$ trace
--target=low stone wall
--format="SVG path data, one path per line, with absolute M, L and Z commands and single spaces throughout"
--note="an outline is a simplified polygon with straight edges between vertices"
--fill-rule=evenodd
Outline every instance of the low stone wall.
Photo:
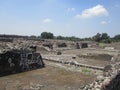
M 102 67 L 94 66 L 85 64 L 81 64 L 76 61 L 66 61 L 56 60 L 45 58 L 42 59 L 44 60 L 51 61 L 52 62 L 66 64 L 73 65 L 77 67 L 83 67 L 97 70 L 104 70 L 104 68 Z

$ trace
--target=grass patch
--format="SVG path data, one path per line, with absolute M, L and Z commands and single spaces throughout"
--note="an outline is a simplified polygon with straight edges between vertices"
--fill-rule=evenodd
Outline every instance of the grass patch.
M 91 70 L 86 68 L 82 68 L 82 72 L 87 74 L 91 73 Z
M 102 49 L 103 48 L 106 46 L 105 43 L 99 43 L 99 45 Z

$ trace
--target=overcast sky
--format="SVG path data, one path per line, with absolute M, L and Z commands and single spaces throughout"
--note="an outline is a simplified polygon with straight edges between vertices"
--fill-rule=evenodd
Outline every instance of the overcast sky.
M 54 33 L 54 35 L 74 36 L 81 37 L 87 37 L 92 36 L 99 32 L 100 33 L 105 32 L 112 36 L 117 35 L 115 34 L 120 34 L 120 0 L 0 0 L 0 34 L 9 34 L 28 35 L 40 35 L 40 33 L 45 31 Z

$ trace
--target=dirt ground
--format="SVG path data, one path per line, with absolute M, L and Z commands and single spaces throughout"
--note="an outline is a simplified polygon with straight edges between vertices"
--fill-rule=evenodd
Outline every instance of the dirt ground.
M 78 50 L 71 50 L 63 51 L 63 56 L 65 54 L 72 55 L 70 56 L 75 55 L 76 57 L 76 59 L 75 60 L 80 63 L 91 65 L 104 67 L 105 66 L 111 63 L 111 58 L 119 53 L 118 51 L 112 51 L 101 49 L 80 49 Z
M 86 75 L 78 72 L 74 72 L 67 70 L 47 65 L 45 68 L 34 70 L 30 71 L 17 74 L 10 75 L 2 77 L 0 77 L 0 90 L 37 90 L 39 89 L 32 89 L 32 85 L 33 87 L 37 87 L 38 85 L 42 88 L 40 89 L 39 90 L 78 90 L 79 87 L 80 89 L 80 87 L 85 85 L 91 82 L 95 79 L 94 76 L 95 75 Z

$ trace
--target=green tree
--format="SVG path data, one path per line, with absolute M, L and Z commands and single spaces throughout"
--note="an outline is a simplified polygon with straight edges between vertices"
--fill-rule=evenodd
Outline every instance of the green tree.
M 74 36 L 68 37 L 61 36 L 57 36 L 56 39 L 63 40 L 75 41 L 79 41 L 81 39 L 79 38 Z
M 108 44 L 112 42 L 113 41 L 109 38 L 110 39 L 105 39 L 101 40 L 101 43 L 108 43 Z
M 107 43 L 111 43 L 111 41 L 110 36 L 106 33 L 101 33 L 103 34 L 97 33 L 94 37 L 93 35 L 93 40 L 97 41 L 95 42 Z
M 57 36 L 56 38 L 60 40 L 64 40 L 66 38 L 62 36 Z
M 93 35 L 93 40 L 97 41 L 95 42 L 100 42 L 101 40 L 101 35 L 102 34 L 98 33 L 94 36 Z
M 111 41 L 110 36 L 106 33 L 102 33 L 101 36 L 101 42 L 104 43 L 111 43 Z
M 116 35 L 113 37 L 114 42 L 115 41 L 120 41 L 120 34 Z
M 37 36 L 33 35 L 31 35 L 30 38 L 37 38 Z
M 41 38 L 46 39 L 53 39 L 54 37 L 53 33 L 49 32 L 42 32 L 41 34 Z
M 103 40 L 109 39 L 110 37 L 110 35 L 109 37 L 107 33 L 102 33 L 101 38 Z

